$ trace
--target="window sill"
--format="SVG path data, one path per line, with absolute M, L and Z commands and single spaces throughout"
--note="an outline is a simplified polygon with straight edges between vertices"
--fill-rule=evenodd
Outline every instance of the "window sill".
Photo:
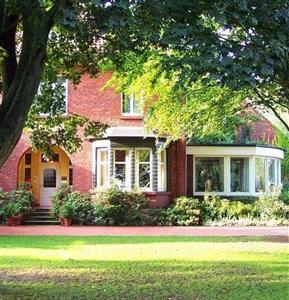
M 122 115 L 121 114 L 120 119 L 127 120 L 142 120 L 143 118 L 143 116 L 141 115 Z

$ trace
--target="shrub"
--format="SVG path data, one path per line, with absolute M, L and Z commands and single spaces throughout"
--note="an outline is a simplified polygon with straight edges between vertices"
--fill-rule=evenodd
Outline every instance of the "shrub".
M 116 185 L 114 185 L 109 188 L 101 191 L 93 192 L 92 199 L 94 204 L 95 222 L 98 225 L 142 225 L 145 223 L 143 215 L 141 213 L 140 209 L 145 207 L 147 203 L 147 200 L 144 194 L 138 190 L 128 191 L 123 191 Z
M 93 205 L 91 201 L 90 195 L 78 192 L 71 192 L 66 195 L 64 199 L 64 203 L 63 206 L 69 205 L 70 206 L 74 208 L 73 222 L 77 224 L 91 224 L 94 218 L 93 209 L 94 211 Z
M 197 199 L 184 197 L 180 197 L 175 200 L 173 204 L 159 215 L 159 223 L 162 225 L 172 225 L 187 226 L 198 225 L 200 221 L 201 209 L 201 202 Z
M 52 205 L 51 208 L 51 213 L 57 218 L 61 217 L 60 216 L 60 209 L 64 202 L 64 200 L 68 194 L 72 193 L 72 189 L 68 184 L 64 183 L 60 185 L 56 192 L 52 195 L 51 200 Z
M 280 188 L 275 188 L 263 194 L 259 197 L 259 198 L 255 203 L 257 216 L 263 220 L 276 219 L 284 219 L 289 218 L 289 206 L 282 202 L 279 197 L 280 195 Z
M 27 214 L 31 211 L 33 199 L 33 193 L 24 189 L 20 189 L 22 190 L 12 190 L 14 191 L 4 193 L 4 192 L 0 193 L 1 197 L 2 205 L 0 210 L 0 214 L 1 218 L 6 219 L 12 216 L 21 215 L 23 216 Z
M 60 209 L 59 214 L 61 218 L 65 218 L 73 220 L 76 212 L 75 207 L 70 203 L 67 202 L 63 204 Z

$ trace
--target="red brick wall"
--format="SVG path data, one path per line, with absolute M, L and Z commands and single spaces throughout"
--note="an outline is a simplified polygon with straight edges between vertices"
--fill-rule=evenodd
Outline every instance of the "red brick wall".
M 266 118 L 261 115 L 258 111 L 254 109 L 251 109 L 247 111 L 252 114 L 257 116 L 260 120 L 257 121 L 252 123 L 247 126 L 243 125 L 238 128 L 238 133 L 237 142 L 241 142 L 241 143 L 245 140 L 249 140 L 253 142 L 263 142 L 267 144 L 273 144 L 277 137 L 273 127 L 270 121 Z
M 143 126 L 142 118 L 136 117 L 123 117 L 121 114 L 121 95 L 115 92 L 112 88 L 104 89 L 103 88 L 107 82 L 111 77 L 111 73 L 106 73 L 95 78 L 91 78 L 87 75 L 83 76 L 80 84 L 75 87 L 71 84 L 69 84 L 68 93 L 68 112 L 85 116 L 93 120 L 105 123 L 111 126 Z
M 28 139 L 28 135 L 24 134 L 22 134 L 21 138 L 15 148 L 12 152 L 8 159 L 0 170 L 0 186 L 4 191 L 8 191 L 17 188 L 17 181 L 18 165 L 21 157 L 27 149 L 31 148 L 30 147 Z
M 187 155 L 187 194 L 188 196 L 192 196 L 193 194 L 193 155 Z

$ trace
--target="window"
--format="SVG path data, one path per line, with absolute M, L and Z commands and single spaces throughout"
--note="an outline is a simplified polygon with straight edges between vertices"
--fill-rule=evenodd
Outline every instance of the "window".
M 224 192 L 224 157 L 197 157 L 195 160 L 195 192 Z
M 108 185 L 109 178 L 108 173 L 108 150 L 106 149 L 98 149 L 97 152 L 97 187 L 103 187 Z
M 258 192 L 265 191 L 265 158 L 263 157 L 257 157 L 255 160 L 255 191 Z
M 52 159 L 46 159 L 42 153 L 41 157 L 41 161 L 42 163 L 55 162 L 59 162 L 59 154 L 54 153 L 52 156 Z
M 43 172 L 43 187 L 56 187 L 56 170 L 54 169 L 45 169 Z
M 117 184 L 122 188 L 129 188 L 130 181 L 129 168 L 129 150 L 118 149 L 114 149 L 114 177 L 117 181 Z
M 158 191 L 166 191 L 167 187 L 166 169 L 166 163 L 167 165 L 166 158 L 166 150 L 163 150 L 159 152 L 158 159 Z
M 128 95 L 122 94 L 122 113 L 123 115 L 134 116 L 140 116 L 142 115 L 139 101 L 140 100 L 136 99 L 134 95 Z
M 249 159 L 247 158 L 235 158 L 235 157 L 230 159 L 231 171 L 231 192 L 249 192 Z
M 25 165 L 31 165 L 31 153 L 26 153 L 25 156 Z
M 24 181 L 27 182 L 31 182 L 31 169 L 30 167 L 26 168 L 25 166 L 24 173 Z
M 73 169 L 71 165 L 69 168 L 69 185 L 72 186 L 73 186 Z
M 151 181 L 151 150 L 149 149 L 137 149 L 136 152 L 136 166 L 135 170 L 136 174 L 136 186 L 141 188 L 145 190 L 149 190 L 152 186 Z

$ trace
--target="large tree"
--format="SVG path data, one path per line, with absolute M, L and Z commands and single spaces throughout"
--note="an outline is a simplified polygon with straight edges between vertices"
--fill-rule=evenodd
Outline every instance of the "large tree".
M 288 63 L 289 17 L 288 0 L 265 1 L 227 0 L 218 1 L 164 0 L 160 1 L 148 0 L 90 0 L 81 1 L 67 0 L 0 0 L 0 48 L 3 97 L 0 109 L 0 166 L 3 164 L 19 139 L 37 90 L 44 68 L 51 74 L 61 73 L 76 82 L 82 72 L 98 73 L 100 61 L 102 66 L 107 62 L 112 61 L 112 66 L 133 81 L 144 74 L 147 64 L 154 60 L 157 54 L 157 64 L 154 82 L 165 78 L 173 81 L 172 91 L 176 91 L 179 96 L 185 91 L 195 92 L 190 88 L 200 85 L 207 90 L 213 86 L 225 86 L 225 91 L 214 90 L 224 94 L 227 108 L 230 99 L 228 91 L 239 98 L 239 90 L 248 91 L 248 95 L 256 102 L 272 109 L 280 118 L 279 109 L 288 110 Z M 184 117 L 186 124 L 190 119 Z M 176 98 L 172 97 L 170 101 L 174 102 Z M 222 100 L 218 102 L 222 108 Z M 210 121 L 209 113 L 206 120 Z M 203 97 L 204 102 L 209 97 Z

